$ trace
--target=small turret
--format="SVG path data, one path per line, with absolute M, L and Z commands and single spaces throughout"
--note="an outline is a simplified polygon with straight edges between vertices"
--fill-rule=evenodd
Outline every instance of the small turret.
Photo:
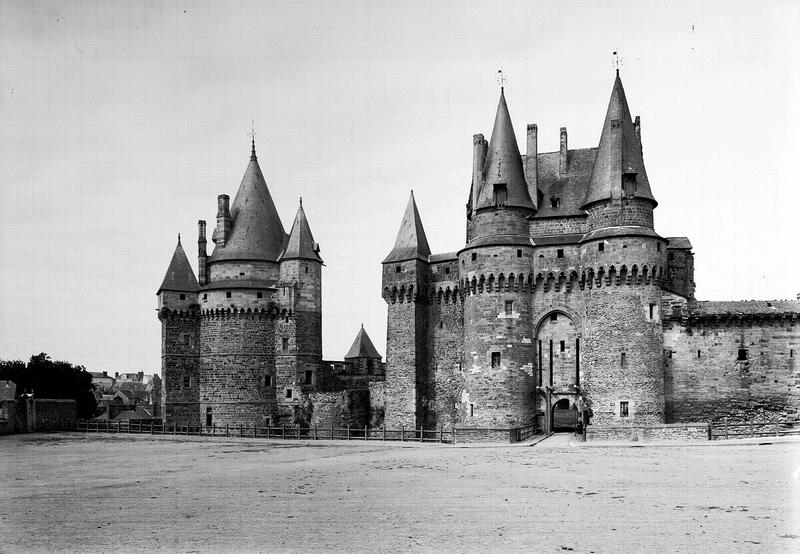
M 319 245 L 315 242 L 308 223 L 303 207 L 301 197 L 299 207 L 289 237 L 285 251 L 280 255 L 280 261 L 291 259 L 305 259 L 322 262 L 319 254 Z
M 194 295 L 200 287 L 181 243 L 180 236 L 178 234 L 178 242 L 162 283 L 157 292 L 159 299 L 159 309 L 166 307 L 172 309 L 185 309 L 196 302 Z
M 431 252 L 428 243 L 415 201 L 412 190 L 396 239 L 395 244 L 392 250 L 382 263 L 386 263 L 418 259 L 426 262 Z
M 477 199 L 475 203 L 475 210 L 503 207 L 516 207 L 533 210 L 533 203 L 529 194 L 522 162 L 503 90 L 502 88 L 491 138 L 483 167 L 481 188 L 477 193 Z

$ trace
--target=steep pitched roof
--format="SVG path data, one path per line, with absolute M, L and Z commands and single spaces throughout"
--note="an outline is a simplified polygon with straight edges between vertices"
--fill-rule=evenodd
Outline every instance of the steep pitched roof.
M 413 259 L 421 259 L 427 261 L 428 257 L 431 253 L 420 217 L 418 212 L 412 190 L 410 197 L 400 228 L 398 232 L 395 244 L 389 255 L 384 259 L 382 263 L 402 261 Z
M 636 197 L 644 198 L 656 203 L 651 191 L 642 156 L 641 144 L 636 134 L 621 80 L 617 71 L 606 115 L 588 190 L 583 203 L 583 207 L 594 202 L 621 196 L 622 180 L 623 173 L 636 173 Z
M 280 256 L 280 260 L 301 258 L 318 261 L 322 261 L 318 254 L 319 248 L 312 235 L 303 207 L 301 198 L 299 208 L 292 227 L 285 250 Z
M 254 144 L 250 160 L 230 210 L 232 226 L 231 235 L 224 247 L 217 244 L 209 260 L 213 262 L 224 260 L 240 260 L 244 259 L 276 261 L 286 244 L 287 237 L 257 160 Z
M 585 198 L 591 176 L 597 149 L 593 148 L 569 150 L 568 155 L 569 162 L 566 175 L 562 176 L 559 171 L 560 152 L 539 153 L 537 157 L 538 163 L 538 187 L 541 198 L 534 218 L 574 216 L 585 216 L 586 212 L 581 207 Z M 558 208 L 551 207 L 551 199 L 554 195 L 559 198 Z
M 166 273 L 161 285 L 158 290 L 157 294 L 164 290 L 183 292 L 194 292 L 200 287 L 187 257 L 182 247 L 179 236 L 177 245 Z
M 357 358 L 375 358 L 380 359 L 382 357 L 377 351 L 366 332 L 362 323 L 362 326 L 357 335 L 351 347 L 345 356 L 344 359 Z
M 493 129 L 483 169 L 483 182 L 477 197 L 475 209 L 495 206 L 494 189 L 494 184 L 505 184 L 507 189 L 506 206 L 515 206 L 533 209 L 533 205 L 525 178 L 522 161 L 505 98 L 502 88 Z

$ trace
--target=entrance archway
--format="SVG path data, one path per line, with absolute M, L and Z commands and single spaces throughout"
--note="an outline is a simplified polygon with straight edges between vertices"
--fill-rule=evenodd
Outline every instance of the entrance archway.
M 552 411 L 553 432 L 575 432 L 577 423 L 578 411 L 574 403 L 567 398 L 563 398 L 554 404 Z
M 562 312 L 554 311 L 543 318 L 536 331 L 536 360 L 539 376 L 539 386 L 550 387 L 555 392 L 573 390 L 575 385 L 580 385 L 580 335 L 572 318 Z

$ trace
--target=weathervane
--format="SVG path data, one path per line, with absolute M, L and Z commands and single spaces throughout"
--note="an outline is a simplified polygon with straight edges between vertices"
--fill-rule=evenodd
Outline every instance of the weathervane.
M 620 68 L 622 64 L 622 57 L 621 59 L 617 51 L 613 51 L 612 54 L 613 57 L 612 62 L 613 67 L 615 68 L 617 73 L 618 73 Z
M 256 156 L 255 151 L 255 138 L 256 134 L 254 128 L 254 116 L 251 116 L 251 130 L 249 134 L 250 134 L 251 138 L 251 159 L 255 159 Z
M 505 73 L 502 67 L 497 71 L 497 82 L 499 86 L 500 84 L 501 89 L 504 89 L 504 87 L 507 82 L 507 78 Z

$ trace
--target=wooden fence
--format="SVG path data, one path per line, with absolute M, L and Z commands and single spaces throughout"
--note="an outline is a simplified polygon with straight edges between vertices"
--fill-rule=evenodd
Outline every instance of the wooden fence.
M 332 427 L 270 426 L 262 427 L 254 425 L 233 425 L 217 426 L 164 424 L 161 420 L 141 421 L 124 421 L 78 420 L 76 431 L 106 433 L 230 437 L 268 438 L 274 439 L 337 440 L 368 440 L 449 443 L 454 443 L 456 439 L 456 430 L 414 428 L 388 429 L 371 429 L 367 427 L 348 427 L 342 428 Z
M 800 434 L 800 421 L 777 421 L 761 422 L 729 423 L 726 419 L 721 423 L 709 423 L 709 438 L 712 440 L 736 438 L 757 437 L 761 437 L 772 436 L 776 437 Z

